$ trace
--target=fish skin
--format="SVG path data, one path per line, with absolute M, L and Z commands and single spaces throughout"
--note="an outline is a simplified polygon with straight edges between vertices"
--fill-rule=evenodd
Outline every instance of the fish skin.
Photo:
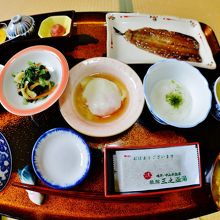
M 180 60 L 195 62 L 202 62 L 202 59 L 199 53 L 199 44 L 197 40 L 190 36 L 180 33 L 172 31 L 161 29 L 156 29 L 145 27 L 144 28 L 133 30 L 128 29 L 124 34 L 124 38 L 132 44 L 139 48 L 158 55 L 167 58 L 174 58 Z

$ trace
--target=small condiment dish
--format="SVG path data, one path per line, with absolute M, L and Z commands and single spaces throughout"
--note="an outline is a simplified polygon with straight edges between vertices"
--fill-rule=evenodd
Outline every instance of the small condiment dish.
M 173 59 L 157 62 L 149 68 L 144 78 L 144 92 L 147 105 L 155 120 L 162 124 L 182 128 L 188 128 L 193 127 L 205 120 L 211 108 L 212 96 L 208 83 L 204 76 L 200 72 L 199 70 L 186 62 Z
M 15 54 L 5 65 L 1 72 L 0 77 L 0 101 L 4 108 L 10 112 L 16 115 L 24 116 L 28 116 L 36 114 L 45 110 L 55 103 L 62 94 L 67 84 L 69 76 L 69 69 L 68 64 L 63 54 L 55 48 L 41 45 L 42 46 L 35 46 L 29 47 Z M 52 92 L 43 98 L 37 100 L 29 103 L 24 103 L 24 96 L 19 95 L 18 88 L 15 82 L 15 77 L 13 77 L 13 74 L 17 74 L 21 72 L 26 70 L 29 65 L 29 62 L 35 63 L 39 63 L 45 66 L 48 70 L 50 74 L 50 79 L 54 84 Z
M 87 175 L 90 168 L 90 164 L 91 160 L 89 147 L 82 137 L 72 129 L 64 128 L 55 128 L 46 132 L 39 137 L 34 146 L 32 152 L 32 162 L 33 168 L 38 178 L 48 186 L 57 189 L 66 189 L 71 188 L 77 185 L 83 181 Z
M 70 17 L 66 16 L 62 15 L 64 16 L 51 16 L 43 20 L 40 25 L 38 32 L 39 37 L 41 38 L 52 37 L 51 35 L 51 31 L 54 25 L 58 24 L 65 28 L 65 33 L 61 36 L 65 36 L 69 34 L 71 29 L 71 25 L 72 21 Z
M 211 111 L 213 116 L 216 120 L 220 121 L 220 77 L 218 77 L 215 81 L 212 89 L 213 93 L 213 97 L 214 95 L 213 100 L 212 111 Z
M 219 107 L 220 105 L 220 77 L 219 77 L 215 80 L 214 87 L 214 96 L 216 101 Z
M 27 36 L 33 33 L 35 27 L 35 23 L 34 19 L 30 16 L 26 16 L 16 15 L 11 19 L 6 31 L 7 36 L 9 39 L 13 39 L 19 36 Z

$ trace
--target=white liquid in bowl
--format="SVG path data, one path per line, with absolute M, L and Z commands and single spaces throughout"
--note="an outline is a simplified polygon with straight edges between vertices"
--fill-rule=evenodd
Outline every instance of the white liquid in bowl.
M 180 122 L 188 117 L 192 109 L 192 99 L 190 94 L 186 87 L 172 79 L 164 79 L 166 80 L 161 80 L 154 85 L 153 87 L 150 95 L 151 103 L 155 112 L 163 119 L 176 123 Z

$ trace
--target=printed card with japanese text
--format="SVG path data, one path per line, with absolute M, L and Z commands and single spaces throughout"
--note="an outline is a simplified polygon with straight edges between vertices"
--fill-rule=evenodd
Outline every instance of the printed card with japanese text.
M 200 185 L 200 175 L 199 154 L 198 145 L 185 145 L 187 146 L 168 147 L 145 149 L 121 150 L 116 151 L 114 159 L 115 179 L 118 181 L 115 185 L 115 190 L 118 192 L 128 192 L 165 189 L 170 188 L 187 186 L 196 185 Z

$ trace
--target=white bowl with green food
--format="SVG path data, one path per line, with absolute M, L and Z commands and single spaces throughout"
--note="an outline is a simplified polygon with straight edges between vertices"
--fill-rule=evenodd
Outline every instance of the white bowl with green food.
M 183 61 L 178 61 L 174 59 L 170 59 L 157 62 L 149 68 L 144 78 L 144 92 L 147 105 L 155 120 L 162 124 L 182 128 L 188 128 L 193 127 L 205 120 L 210 110 L 211 106 L 212 97 L 207 80 L 200 72 L 198 69 Z
M 56 49 L 48 46 L 43 46 L 35 46 L 29 47 L 15 54 L 5 65 L 0 74 L 0 101 L 5 109 L 14 114 L 22 116 L 36 114 L 45 110 L 57 101 L 63 92 L 67 84 L 69 76 L 69 71 L 68 64 L 63 54 Z

